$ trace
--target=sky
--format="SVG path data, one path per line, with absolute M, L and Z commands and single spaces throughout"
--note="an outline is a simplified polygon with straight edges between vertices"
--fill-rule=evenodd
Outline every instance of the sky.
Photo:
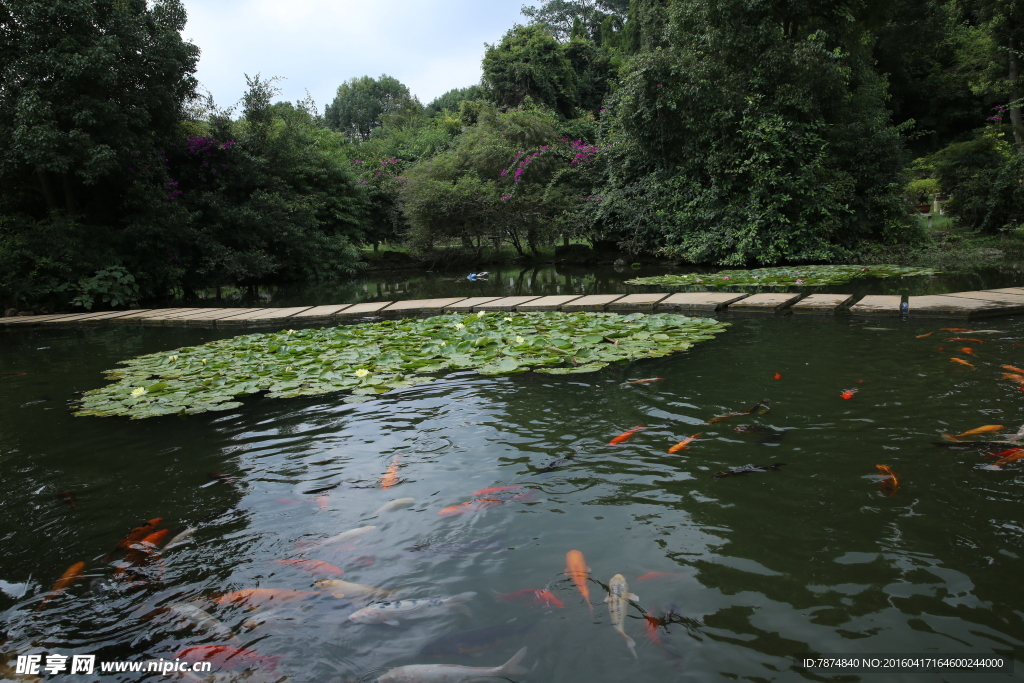
M 453 88 L 465 87 L 480 82 L 484 43 L 497 43 L 514 24 L 527 22 L 520 12 L 522 5 L 542 3 L 519 0 L 251 0 L 182 0 L 189 17 L 183 35 L 202 50 L 196 77 L 221 108 L 237 104 L 246 88 L 245 74 L 283 78 L 275 84 L 282 91 L 277 100 L 295 101 L 304 98 L 308 89 L 321 114 L 340 84 L 352 77 L 390 75 L 403 83 L 425 104 Z

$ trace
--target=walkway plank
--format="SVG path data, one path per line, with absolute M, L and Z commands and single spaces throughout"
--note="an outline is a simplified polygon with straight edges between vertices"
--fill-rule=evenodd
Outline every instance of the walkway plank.
M 550 296 L 543 296 L 527 303 L 516 307 L 516 310 L 520 312 L 531 311 L 555 311 L 565 304 L 580 298 L 580 295 L 552 295 Z
M 717 311 L 748 296 L 744 293 L 714 292 L 688 292 L 673 294 L 657 304 L 657 311 Z
M 795 313 L 828 314 L 834 314 L 846 307 L 855 298 L 854 295 L 840 294 L 811 294 L 793 305 L 791 310 Z
M 1006 288 L 987 290 L 983 290 L 981 291 L 998 293 L 1013 294 L 1024 295 L 1024 288 L 1015 288 Z
M 123 325 L 132 325 L 139 324 L 144 320 L 151 316 L 172 313 L 181 311 L 196 310 L 194 309 L 173 308 L 171 309 L 145 309 L 136 311 L 111 321 L 112 324 Z
M 211 317 L 215 317 L 226 312 L 240 309 L 222 308 L 206 308 L 196 309 L 192 312 L 163 320 L 163 325 L 181 327 L 189 325 L 193 321 L 203 322 L 208 321 Z
M 931 295 L 929 296 L 912 296 L 908 298 L 909 309 L 908 314 L 914 317 L 935 317 L 964 319 L 1012 313 L 1024 310 L 1024 306 L 1017 304 L 1006 304 L 998 302 L 942 295 Z
M 860 301 L 849 309 L 851 313 L 857 315 L 888 316 L 899 316 L 902 299 L 902 295 L 869 295 L 860 300 Z
M 1024 304 L 1024 292 L 1017 294 L 1002 293 L 983 291 L 973 291 L 971 292 L 960 292 L 947 294 L 946 296 L 966 298 L 976 300 L 980 300 L 998 302 L 1011 305 L 1019 303 Z
M 798 301 L 803 295 L 799 293 L 758 293 L 747 297 L 729 306 L 729 311 L 765 313 L 777 313 Z
M 606 311 L 608 305 L 623 297 L 621 294 L 612 294 L 610 295 L 586 295 L 563 305 L 561 310 L 566 311 Z
M 667 293 L 647 293 L 643 294 L 634 294 L 623 296 L 608 304 L 607 310 L 612 311 L 620 310 L 649 311 L 653 311 L 660 302 L 671 295 Z
M 170 322 L 176 324 L 180 321 L 180 324 L 187 326 L 214 326 L 218 320 L 232 317 L 261 310 L 257 308 L 217 308 L 215 309 L 208 309 L 203 312 L 181 318 L 177 318 Z
M 263 308 L 251 313 L 245 313 L 218 321 L 218 324 L 229 326 L 248 326 L 271 325 L 286 320 L 299 313 L 310 309 L 312 307 L 288 307 L 286 308 Z
M 455 298 L 438 298 L 422 300 L 409 300 L 396 302 L 381 310 L 381 314 L 389 314 L 398 313 L 402 314 L 417 313 L 434 313 L 443 311 L 446 306 L 457 304 L 465 299 L 464 297 L 457 297 Z
M 353 305 L 335 314 L 335 318 L 361 317 L 372 316 L 374 315 L 392 303 L 391 301 L 385 301 L 381 302 L 367 302 Z
M 177 318 L 194 314 L 203 310 L 202 308 L 185 308 L 183 309 L 164 309 L 165 313 L 161 314 L 159 309 L 154 310 L 150 315 L 131 317 L 132 324 L 137 324 L 143 326 L 164 326 L 169 321 Z M 118 321 L 130 319 L 127 317 L 115 319 Z
M 472 310 L 477 311 L 485 310 L 488 311 L 513 311 L 519 306 L 539 298 L 538 296 L 514 296 L 500 298 L 493 301 L 476 306 Z
M 323 305 L 314 307 L 293 316 L 296 319 L 305 322 L 309 322 L 325 320 L 329 320 L 340 311 L 345 309 L 351 306 L 351 304 L 343 305 Z
M 81 314 L 66 314 L 52 314 L 24 316 L 15 316 L 0 318 L 0 322 L 5 324 L 14 325 L 54 323 L 59 322 L 65 319 L 72 319 Z
M 490 302 L 495 301 L 502 297 L 471 297 L 460 301 L 457 303 L 445 306 L 443 310 L 446 312 L 452 312 L 467 313 L 472 311 L 475 306 L 481 305 Z

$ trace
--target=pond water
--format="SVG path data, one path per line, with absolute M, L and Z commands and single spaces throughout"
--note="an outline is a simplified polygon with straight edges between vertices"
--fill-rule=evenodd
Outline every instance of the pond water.
M 718 272 L 718 268 L 680 270 L 651 265 L 635 268 L 629 267 L 548 265 L 533 267 L 502 264 L 493 266 L 483 280 L 468 281 L 466 271 L 428 271 L 412 270 L 368 272 L 349 280 L 311 285 L 274 286 L 261 288 L 254 300 L 243 290 L 223 290 L 224 299 L 218 301 L 213 290 L 203 293 L 205 298 L 190 302 L 172 301 L 166 305 L 213 306 L 226 305 L 307 306 L 389 300 L 401 300 L 452 297 L 633 293 L 669 291 L 703 291 L 707 289 L 699 286 L 667 289 L 663 286 L 639 286 L 625 284 L 628 279 L 694 271 Z M 933 276 L 857 280 L 844 285 L 821 287 L 791 287 L 788 291 L 811 293 L 886 294 L 920 295 L 1018 286 L 1024 278 L 1024 264 L 1005 264 L 955 273 L 943 273 Z M 730 290 L 752 293 L 758 291 L 787 291 L 779 288 L 759 289 L 747 287 Z
M 1024 366 L 1024 317 L 961 326 L 999 331 L 961 335 L 985 342 L 947 342 L 938 322 L 782 316 L 734 318 L 728 331 L 683 353 L 574 376 L 527 374 L 494 378 L 463 372 L 357 404 L 343 404 L 341 395 L 291 399 L 250 398 L 235 412 L 143 420 L 75 418 L 65 402 L 103 382 L 101 373 L 121 359 L 220 338 L 224 331 L 168 328 L 23 329 L 0 332 L 0 465 L 5 493 L 0 500 L 0 661 L 25 653 L 94 654 L 103 662 L 170 658 L 188 647 L 228 644 L 264 655 L 250 677 L 219 675 L 214 680 L 368 681 L 395 667 L 416 664 L 501 665 L 526 645 L 525 673 L 507 676 L 514 681 L 807 680 L 974 681 L 973 673 L 810 674 L 795 668 L 792 657 L 805 653 L 982 654 L 1011 651 L 1024 645 L 1022 463 L 993 468 L 981 450 L 940 447 L 941 435 L 999 423 L 1012 435 L 1024 421 L 1024 392 L 1002 377 L 1000 365 Z M 285 563 L 290 559 L 321 560 L 342 569 L 346 581 L 392 590 L 401 600 L 473 594 L 460 609 L 423 609 L 392 625 L 357 623 L 348 617 L 368 601 L 334 597 L 316 589 L 310 563 Z M 172 549 L 140 569 L 104 560 L 130 529 L 158 516 L 167 529 L 197 528 L 191 544 Z M 316 592 L 294 603 L 255 611 L 214 600 L 229 592 L 255 588 Z M 610 622 L 605 586 L 619 573 L 638 597 L 626 612 L 624 630 L 636 643 L 636 659 Z M 528 496 L 461 515 L 438 515 L 484 488 L 518 485 Z M 238 635 L 238 642 L 193 629 L 167 609 L 174 605 L 199 606 Z M 590 571 L 591 611 L 565 570 L 567 551 L 580 550 Z M 40 607 L 45 593 L 70 565 L 84 561 L 86 578 Z M 658 645 L 647 638 L 642 609 L 654 618 L 671 602 L 676 616 Z M 890 465 L 902 483 L 890 498 L 879 484 L 877 464 Z M 68 680 L 136 681 L 163 679 L 154 674 L 112 673 Z M 729 467 L 786 463 L 777 470 L 714 479 Z M 318 548 L 313 543 L 368 524 L 377 528 L 360 537 Z M 714 416 L 746 409 L 764 400 L 771 409 L 707 425 Z M 369 516 L 389 500 L 413 497 L 412 507 Z M 647 427 L 616 446 L 613 437 L 641 423 Z M 668 447 L 699 432 L 687 450 L 669 455 Z M 532 589 L 551 591 L 538 605 L 521 593 Z M 463 633 L 463 654 L 442 637 Z M 550 460 L 571 457 L 552 472 L 539 472 Z M 380 484 L 390 467 L 398 481 L 387 489 Z M 951 355 L 968 359 L 977 369 L 950 362 Z M 775 434 L 736 431 L 751 425 Z M 341 482 L 327 493 L 303 493 Z M 263 624 L 243 624 L 270 611 Z M 645 386 L 624 381 L 657 377 Z

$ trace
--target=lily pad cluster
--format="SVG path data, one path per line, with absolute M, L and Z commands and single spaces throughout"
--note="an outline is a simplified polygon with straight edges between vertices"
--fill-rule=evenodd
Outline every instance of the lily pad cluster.
M 350 390 L 349 402 L 362 401 L 375 394 L 434 380 L 431 375 L 449 370 L 475 370 L 482 375 L 505 375 L 529 371 L 556 374 L 595 372 L 611 363 L 662 356 L 684 350 L 725 330 L 726 323 L 672 314 L 645 315 L 586 312 L 480 313 L 465 315 L 451 314 L 426 318 L 248 335 L 121 361 L 125 367 L 106 372 L 112 384 L 86 393 L 77 408 L 76 415 L 147 417 L 234 409 L 241 405 L 237 398 L 265 392 L 271 398 L 317 395 Z
M 758 287 L 818 286 L 843 284 L 858 278 L 871 277 L 879 278 L 933 275 L 940 272 L 929 268 L 921 268 L 892 265 L 811 265 L 807 266 L 779 267 L 745 270 L 727 270 L 712 274 L 696 273 L 647 277 L 628 280 L 625 284 L 638 285 L 681 286 L 698 285 L 706 287 Z

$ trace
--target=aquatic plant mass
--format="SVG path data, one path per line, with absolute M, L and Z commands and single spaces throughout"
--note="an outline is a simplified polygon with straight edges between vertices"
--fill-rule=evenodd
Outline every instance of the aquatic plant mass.
M 626 284 L 637 285 L 681 286 L 700 285 L 707 287 L 747 287 L 754 286 L 775 287 L 839 285 L 858 278 L 871 277 L 879 278 L 933 275 L 940 272 L 932 269 L 891 265 L 811 265 L 801 266 L 762 268 L 749 270 L 727 270 L 714 273 L 694 273 L 637 278 L 626 281 Z
M 727 323 L 673 314 L 562 313 L 558 312 L 516 313 L 482 312 L 468 315 L 449 314 L 423 319 L 411 319 L 241 336 L 122 361 L 123 367 L 105 373 L 114 383 L 85 393 L 76 411 L 77 416 L 128 416 L 135 419 L 164 415 L 229 410 L 243 405 L 236 399 L 263 392 L 273 398 L 317 395 L 340 391 L 352 391 L 346 402 L 368 401 L 368 396 L 433 380 L 432 372 L 472 369 L 483 375 L 505 375 L 529 371 L 554 374 L 597 372 L 611 363 L 663 356 L 686 349 L 725 330 Z

